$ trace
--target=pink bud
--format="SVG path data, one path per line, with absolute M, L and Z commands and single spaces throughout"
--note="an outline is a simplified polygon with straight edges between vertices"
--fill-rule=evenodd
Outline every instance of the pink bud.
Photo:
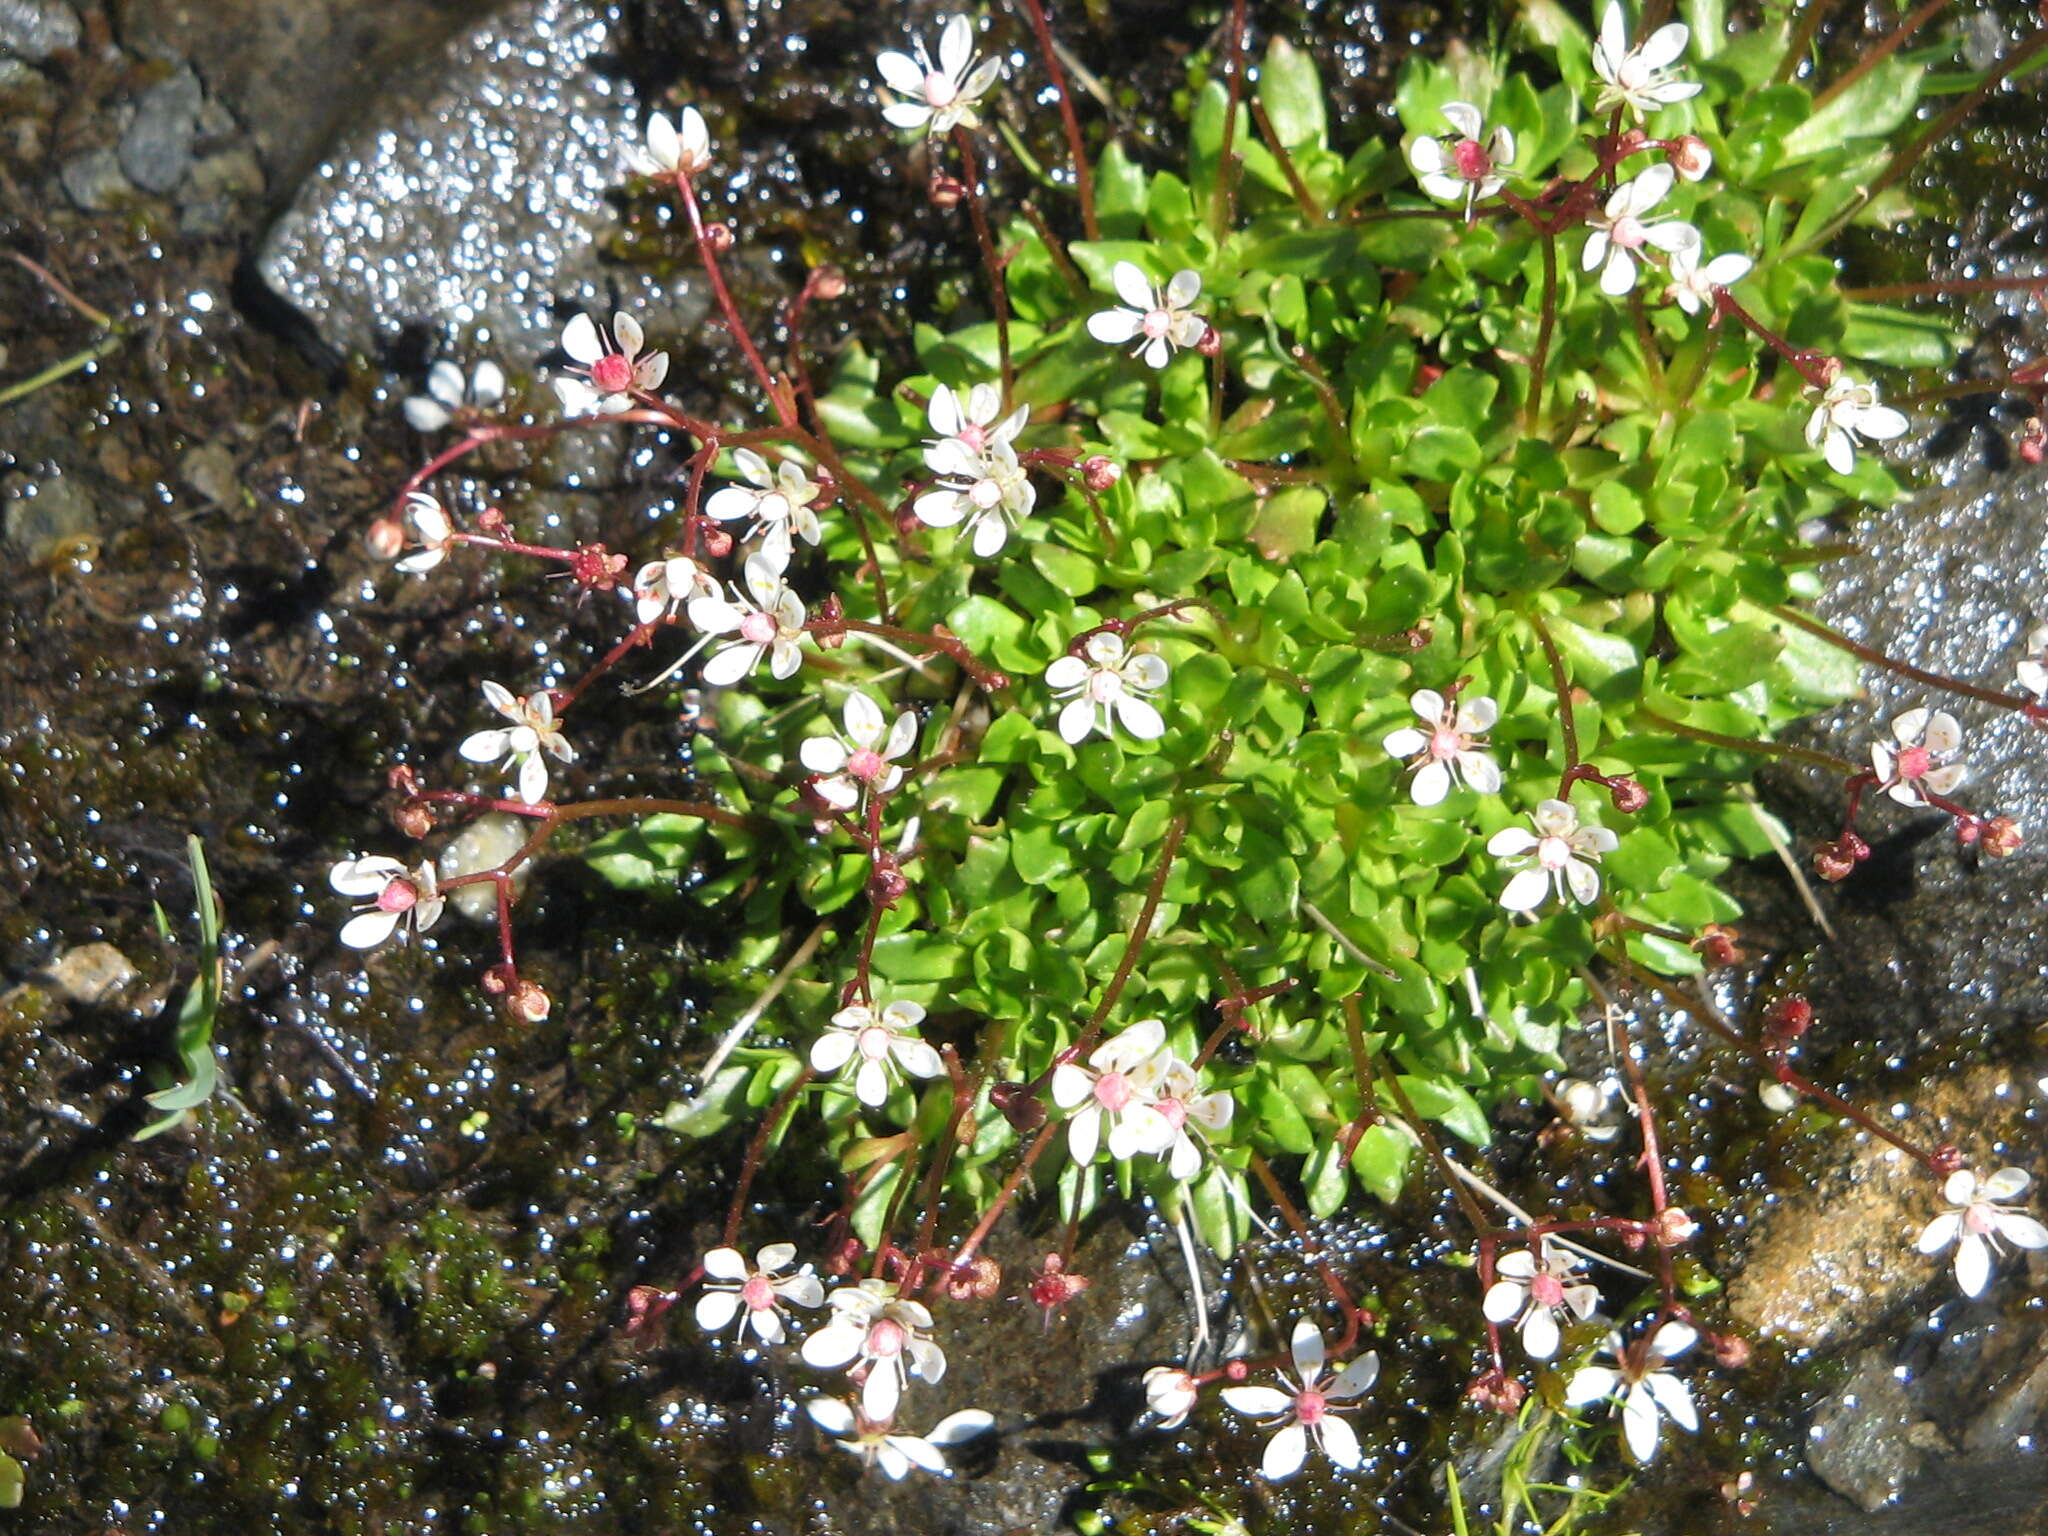
M 2010 817 L 1998 816 L 1983 824 L 1981 840 L 1983 853 L 1988 857 L 1999 858 L 2009 857 L 2020 849 L 2024 840 L 2023 832 L 2017 821 Z
M 1673 1247 L 1681 1245 L 1690 1239 L 1698 1230 L 1696 1222 L 1680 1207 L 1668 1207 L 1655 1218 L 1656 1238 L 1660 1246 Z
M 722 558 L 731 552 L 734 537 L 727 531 L 719 528 L 705 528 L 703 535 L 703 543 L 705 551 L 711 558 Z
M 1196 343 L 1194 350 L 1206 357 L 1214 357 L 1220 354 L 1222 343 L 1220 332 L 1213 326 L 1205 323 L 1203 334 Z
M 551 1012 L 551 999 L 545 988 L 530 980 L 521 980 L 506 998 L 507 1011 L 515 1020 L 530 1023 L 538 1023 L 545 1020 Z
M 1963 1155 L 1959 1147 L 1952 1143 L 1944 1143 L 1934 1148 L 1929 1158 L 1930 1169 L 1938 1176 L 1945 1178 L 1963 1170 L 1965 1165 Z
M 713 223 L 706 226 L 703 233 L 703 243 L 706 249 L 715 255 L 723 254 L 730 250 L 735 242 L 735 237 L 730 225 L 723 223 Z
M 1697 136 L 1688 134 L 1671 143 L 1667 149 L 1667 158 L 1679 176 L 1688 182 L 1697 182 L 1703 179 L 1711 169 L 1713 161 L 1712 153 L 1704 141 Z
M 958 179 L 945 173 L 936 173 L 930 178 L 929 193 L 933 205 L 944 210 L 949 210 L 957 206 L 966 196 L 966 186 Z
M 1105 455 L 1092 455 L 1083 460 L 1081 467 L 1087 488 L 1098 493 L 1108 491 L 1122 478 L 1122 467 Z
M 379 517 L 370 524 L 366 532 L 366 543 L 373 558 L 387 561 L 396 559 L 403 551 L 405 544 L 405 531 L 401 520 L 391 517 Z
M 813 293 L 819 300 L 830 301 L 838 299 L 845 293 L 847 284 L 843 271 L 835 266 L 827 265 L 816 269 L 811 278 L 810 285 Z
M 1649 799 L 1648 792 L 1641 783 L 1628 776 L 1619 776 L 1608 781 L 1612 803 L 1617 811 L 1626 814 L 1634 814 L 1644 809 Z

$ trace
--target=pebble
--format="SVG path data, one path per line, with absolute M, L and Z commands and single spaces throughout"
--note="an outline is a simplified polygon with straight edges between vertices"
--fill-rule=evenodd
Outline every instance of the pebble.
M 117 152 L 110 147 L 102 147 L 76 155 L 60 168 L 59 179 L 67 195 L 77 207 L 86 212 L 108 212 L 117 210 L 135 197 L 136 189 L 123 172 Z
M 135 115 L 120 140 L 118 154 L 120 167 L 133 184 L 152 194 L 169 194 L 184 177 L 190 165 L 204 95 L 199 80 L 189 67 L 183 67 L 145 91 L 136 105 Z
M 78 48 L 82 30 L 78 13 L 62 0 L 0 0 L 0 53 L 8 53 L 33 63 L 41 63 L 56 53 Z

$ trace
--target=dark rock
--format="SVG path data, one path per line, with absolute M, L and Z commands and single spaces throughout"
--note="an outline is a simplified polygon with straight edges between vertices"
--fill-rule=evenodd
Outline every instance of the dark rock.
M 1807 1462 L 1815 1474 L 1833 1490 L 1872 1512 L 1892 1501 L 1917 1470 L 1923 1454 L 1914 1432 L 1920 1421 L 1906 1389 L 1883 1356 L 1874 1352 L 1867 1354 L 1847 1383 L 1818 1408 L 1808 1435 Z
M 0 0 L 0 53 L 10 53 L 29 62 L 42 62 L 57 52 L 76 49 L 81 36 L 81 24 L 77 12 L 62 0 Z
M 59 179 L 66 193 L 77 207 L 88 212 L 109 212 L 120 208 L 136 195 L 136 190 L 124 174 L 117 152 L 112 147 L 101 147 L 76 156 L 63 165 L 59 173 Z
M 189 169 L 203 95 L 199 80 L 189 67 L 183 67 L 148 89 L 137 102 L 135 115 L 121 138 L 118 152 L 121 168 L 131 182 L 148 192 L 162 196 L 173 191 Z

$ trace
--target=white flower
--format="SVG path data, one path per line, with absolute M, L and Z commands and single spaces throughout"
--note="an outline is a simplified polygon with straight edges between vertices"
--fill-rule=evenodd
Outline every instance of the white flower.
M 1809 447 L 1822 448 L 1827 464 L 1838 473 L 1846 474 L 1852 471 L 1857 440 L 1887 441 L 1903 434 L 1910 423 L 1900 411 L 1879 404 L 1875 387 L 1840 374 L 1829 384 L 1808 420 L 1805 436 Z
M 1667 70 L 1683 54 L 1690 35 L 1686 25 L 1670 22 L 1633 49 L 1628 47 L 1623 12 L 1618 0 L 1609 0 L 1593 52 L 1594 69 L 1604 83 L 1595 108 L 1604 114 L 1625 105 L 1640 122 L 1646 113 L 1690 98 L 1700 91 L 1701 84 L 1673 79 Z
M 1574 1078 L 1561 1079 L 1556 1086 L 1557 1100 L 1565 1121 L 1587 1139 L 1599 1143 L 1611 1142 L 1620 1135 L 1629 1113 L 1628 1101 L 1621 1081 L 1617 1077 L 1609 1076 L 1596 1081 Z
M 1612 1335 L 1601 1349 L 1616 1359 L 1618 1368 L 1594 1365 L 1582 1366 L 1567 1383 L 1566 1405 L 1577 1407 L 1621 1395 L 1624 1438 L 1639 1462 L 1647 1462 L 1654 1456 L 1660 1436 L 1660 1415 L 1688 1431 L 1698 1430 L 1698 1417 L 1687 1386 L 1674 1374 L 1664 1369 L 1664 1363 L 1689 1349 L 1698 1337 L 1692 1326 L 1675 1320 L 1664 1323 L 1647 1341 L 1625 1351 L 1619 1335 Z
M 669 556 L 642 566 L 634 579 L 630 595 L 638 622 L 643 625 L 651 624 L 664 617 L 673 617 L 691 601 L 702 596 L 717 597 L 717 584 L 708 571 L 694 560 L 683 556 Z
M 1715 290 L 1730 287 L 1747 275 L 1753 264 L 1747 256 L 1737 253 L 1724 254 L 1702 263 L 1697 248 L 1682 247 L 1671 252 L 1668 262 L 1669 284 L 1666 295 L 1690 316 L 1715 307 Z
M 403 921 L 417 935 L 436 924 L 445 904 L 439 893 L 436 872 L 431 860 L 411 869 L 386 856 L 369 856 L 337 862 L 330 871 L 330 884 L 339 894 L 368 899 L 343 926 L 338 937 L 347 946 L 360 949 L 374 948 L 390 938 Z
M 1648 221 L 1643 216 L 1666 196 L 1676 181 L 1672 166 L 1662 163 L 1650 166 L 1610 194 L 1602 213 L 1589 220 L 1591 230 L 1582 257 L 1583 271 L 1601 268 L 1600 287 L 1608 295 L 1618 297 L 1629 292 L 1635 283 L 1637 254 L 1647 247 L 1670 253 L 1683 249 L 1697 250 L 1702 238 L 1692 225 L 1676 218 Z
M 1565 1284 L 1583 1267 L 1581 1259 L 1541 1239 L 1536 1250 L 1517 1250 L 1503 1256 L 1495 1266 L 1496 1282 L 1486 1291 L 1482 1309 L 1487 1320 L 1499 1324 L 1520 1318 L 1519 1335 L 1525 1351 L 1533 1360 L 1544 1361 L 1554 1357 L 1560 1341 L 1559 1317 L 1568 1312 L 1581 1321 L 1592 1315 L 1600 1300 L 1597 1288 L 1587 1283 Z
M 1965 780 L 1968 765 L 1956 759 L 1963 738 L 1958 722 L 1946 712 L 1917 707 L 1904 712 L 1893 720 L 1890 727 L 1897 749 L 1879 740 L 1871 748 L 1871 766 L 1885 792 L 1902 806 L 1919 807 L 1928 804 L 1927 795 L 1947 796 Z
M 995 447 L 1011 445 L 1028 422 L 1031 407 L 1022 404 L 999 421 L 1002 399 L 996 387 L 987 383 L 974 385 L 963 398 L 947 385 L 937 385 L 928 405 L 928 421 L 937 437 L 926 446 L 925 463 L 937 474 L 961 474 L 963 470 L 953 466 L 966 457 L 982 454 Z
M 1499 899 L 1502 907 L 1513 912 L 1531 911 L 1541 904 L 1553 886 L 1559 897 L 1584 904 L 1595 900 L 1601 883 L 1594 865 L 1619 842 L 1614 833 L 1599 826 L 1580 826 L 1575 810 L 1565 801 L 1546 799 L 1530 816 L 1536 832 L 1512 827 L 1493 834 L 1486 851 L 1515 865 L 1524 865 L 1509 882 Z
M 736 634 L 736 638 L 717 648 L 702 668 L 702 680 L 710 686 L 728 686 L 751 672 L 764 656 L 770 657 L 770 674 L 779 680 L 792 676 L 802 665 L 800 646 L 805 624 L 804 606 L 787 587 L 781 568 L 764 549 L 748 557 L 743 566 L 746 596 L 733 586 L 731 602 L 713 595 L 698 596 L 687 604 L 688 619 L 706 635 Z
M 428 372 L 425 394 L 408 397 L 402 406 L 407 422 L 420 432 L 433 432 L 449 424 L 460 413 L 482 411 L 502 400 L 506 391 L 506 378 L 500 366 L 490 359 L 480 360 L 466 380 L 458 364 L 446 359 L 438 360 Z
M 926 451 L 926 462 L 944 475 L 935 488 L 920 495 L 913 505 L 913 515 L 930 527 L 948 527 L 965 522 L 975 556 L 987 559 L 1002 550 L 1015 523 L 1034 508 L 1036 491 L 1013 449 L 1001 442 L 976 455 L 960 449 L 958 439 L 948 438 Z
M 708 1333 L 718 1333 L 744 1311 L 744 1321 L 764 1344 L 780 1344 L 787 1337 L 781 1309 L 785 1303 L 808 1308 L 822 1306 L 826 1294 L 808 1263 L 794 1274 L 783 1274 L 797 1255 L 793 1244 L 776 1242 L 758 1250 L 755 1267 L 750 1271 L 738 1249 L 719 1247 L 704 1254 L 703 1269 L 718 1284 L 708 1284 L 694 1311 L 697 1323 Z
M 763 535 L 762 552 L 775 560 L 779 569 L 788 565 L 792 550 L 791 533 L 816 546 L 823 535 L 813 506 L 821 490 L 801 465 L 785 457 L 772 469 L 760 455 L 743 447 L 733 453 L 737 471 L 748 484 L 725 486 L 706 499 L 703 513 L 721 522 L 752 517 L 756 524 L 745 536 Z
M 1058 731 L 1068 744 L 1079 744 L 1093 729 L 1111 737 L 1115 722 L 1140 740 L 1155 740 L 1164 734 L 1164 719 L 1144 695 L 1157 692 L 1168 682 L 1169 668 L 1163 659 L 1153 654 L 1128 654 L 1122 637 L 1107 631 L 1093 635 L 1085 644 L 1086 658 L 1062 655 L 1047 667 L 1044 680 L 1058 698 L 1068 698 L 1058 717 Z
M 878 55 L 877 66 L 888 90 L 904 99 L 884 104 L 884 120 L 901 129 L 924 128 L 931 137 L 947 134 L 957 125 L 972 129 L 980 123 L 974 107 L 1001 75 L 1001 59 L 993 58 L 976 63 L 973 54 L 974 30 L 966 16 L 951 16 L 941 32 L 937 66 L 933 64 L 921 38 L 914 40 L 915 56 L 891 50 Z
M 867 695 L 856 690 L 848 695 L 843 711 L 844 735 L 807 737 L 799 748 L 800 761 L 813 773 L 830 775 L 813 786 L 820 797 L 839 810 L 851 809 L 867 791 L 891 793 L 902 780 L 903 770 L 892 763 L 908 754 L 916 742 L 917 722 L 914 712 L 901 711 L 892 725 L 887 722 L 880 707 Z
M 1201 1092 L 1199 1078 L 1193 1066 L 1170 1053 L 1150 1066 L 1139 1068 L 1136 1073 L 1153 1109 L 1166 1121 L 1172 1137 L 1158 1155 L 1167 1161 L 1171 1178 L 1185 1182 L 1200 1172 L 1202 1143 L 1196 1132 L 1219 1134 L 1229 1126 L 1234 1112 L 1234 1100 L 1226 1091 Z
M 1163 1023 L 1155 1018 L 1137 1022 L 1094 1049 L 1085 1067 L 1071 1060 L 1054 1067 L 1050 1088 L 1056 1106 L 1070 1113 L 1068 1143 L 1073 1162 L 1083 1166 L 1093 1162 L 1107 1120 L 1109 1156 L 1119 1162 L 1141 1154 L 1159 1156 L 1171 1148 L 1176 1129 L 1152 1102 L 1159 1075 L 1156 1059 L 1166 1050 Z
M 464 740 L 457 749 L 464 758 L 473 762 L 502 762 L 518 770 L 518 797 L 528 804 L 536 804 L 546 795 L 548 772 L 543 753 L 563 762 L 573 762 L 577 755 L 555 722 L 551 695 L 545 689 L 531 696 L 516 696 L 494 681 L 485 680 L 481 687 L 493 710 L 514 723 L 510 726 L 476 732 Z
M 1448 102 L 1441 112 L 1458 136 L 1445 142 L 1429 136 L 1417 137 L 1407 154 L 1424 192 L 1444 202 L 1464 202 L 1469 220 L 1476 201 L 1497 195 L 1505 183 L 1500 170 L 1514 159 L 1515 145 L 1512 131 L 1500 125 L 1481 142 L 1483 121 L 1477 107 L 1465 102 Z
M 850 1005 L 831 1016 L 827 1032 L 814 1042 L 809 1059 L 815 1072 L 833 1074 L 858 1055 L 861 1063 L 855 1076 L 855 1091 L 860 1102 L 872 1108 L 884 1104 L 895 1081 L 904 1073 L 922 1079 L 936 1078 L 946 1070 L 938 1051 L 913 1033 L 924 1019 L 926 1010 L 914 1001 L 896 1000 L 878 1010 L 866 1005 Z
M 2033 627 L 2025 637 L 2026 656 L 2014 665 L 2018 686 L 2033 694 L 2037 700 L 2048 699 L 2048 622 Z
M 406 496 L 406 518 L 421 546 L 420 550 L 397 561 L 395 569 L 410 574 L 422 574 L 438 566 L 445 558 L 453 531 L 452 523 L 441 503 L 430 494 L 414 491 Z
M 942 1350 L 923 1335 L 933 1321 L 923 1304 L 899 1296 L 895 1283 L 869 1278 L 854 1285 L 841 1285 L 827 1298 L 836 1320 L 807 1337 L 800 1352 L 807 1363 L 822 1370 L 849 1367 L 866 1371 L 860 1402 L 860 1413 L 876 1424 L 887 1424 L 893 1417 L 910 1373 L 931 1384 L 940 1381 L 947 1366 Z
M 902 1480 L 914 1466 L 939 1475 L 948 1475 L 948 1468 L 939 1447 L 952 1445 L 980 1436 L 993 1428 L 994 1418 L 983 1410 L 964 1410 L 945 1417 L 922 1437 L 894 1432 L 869 1420 L 851 1405 L 838 1399 L 822 1398 L 807 1401 L 806 1410 L 820 1427 L 841 1438 L 835 1443 L 894 1480 Z
M 1183 1424 L 1198 1402 L 1199 1392 L 1191 1376 L 1179 1367 L 1158 1366 L 1146 1370 L 1143 1380 L 1148 1412 L 1158 1420 L 1158 1428 L 1171 1431 Z
M 1426 729 L 1402 727 L 1384 737 L 1383 748 L 1395 758 L 1409 759 L 1416 770 L 1410 789 L 1415 804 L 1435 806 L 1445 798 L 1454 782 L 1462 782 L 1479 793 L 1498 793 L 1501 781 L 1499 767 L 1482 748 L 1487 744 L 1480 738 L 1498 719 L 1498 706 L 1492 698 L 1479 695 L 1452 705 L 1436 690 L 1422 689 L 1410 695 L 1411 710 L 1428 725 Z
M 679 126 L 662 113 L 654 113 L 648 122 L 644 147 L 636 146 L 628 152 L 628 163 L 635 173 L 649 177 L 696 176 L 710 166 L 710 141 L 705 121 L 695 107 L 684 107 L 679 116 Z
M 616 345 L 611 345 L 587 314 L 578 314 L 564 327 L 560 346 L 579 367 L 570 371 L 577 376 L 554 379 L 553 386 L 564 409 L 572 415 L 616 413 L 632 407 L 631 391 L 653 391 L 667 376 L 668 360 L 664 352 L 639 355 L 644 338 L 640 325 L 629 314 L 618 312 L 612 324 Z
M 2011 1166 L 1985 1177 L 1964 1169 L 1951 1174 L 1943 1185 L 1943 1197 L 1954 1209 L 1936 1216 L 1921 1232 L 1916 1243 L 1921 1254 L 1934 1254 L 1956 1243 L 1954 1270 L 1963 1293 L 1973 1299 L 1984 1291 L 2000 1239 L 2027 1250 L 2048 1247 L 2048 1227 L 2022 1211 L 1999 1208 L 2001 1203 L 2019 1198 L 2032 1183 L 2029 1173 Z
M 1378 1375 L 1377 1355 L 1371 1352 L 1349 1363 L 1325 1385 L 1321 1380 L 1326 1351 L 1320 1332 L 1305 1318 L 1296 1323 L 1291 1340 L 1291 1353 L 1300 1384 L 1297 1390 L 1287 1391 L 1270 1387 L 1233 1387 L 1222 1390 L 1222 1399 L 1237 1412 L 1260 1417 L 1284 1414 L 1288 1418 L 1265 1446 L 1261 1474 L 1273 1482 L 1294 1475 L 1304 1464 L 1310 1439 L 1339 1469 L 1355 1470 L 1362 1464 L 1362 1451 L 1351 1425 L 1337 1416 L 1339 1405 L 1371 1388 Z
M 1112 270 L 1112 285 L 1127 307 L 1098 311 L 1087 320 L 1087 330 L 1095 340 L 1116 346 L 1137 338 L 1139 345 L 1131 352 L 1156 369 L 1164 367 L 1176 348 L 1192 347 L 1201 341 L 1208 327 L 1204 319 L 1188 310 L 1200 292 L 1200 277 L 1192 270 L 1177 271 L 1163 289 L 1154 290 L 1140 269 L 1129 261 L 1117 261 Z

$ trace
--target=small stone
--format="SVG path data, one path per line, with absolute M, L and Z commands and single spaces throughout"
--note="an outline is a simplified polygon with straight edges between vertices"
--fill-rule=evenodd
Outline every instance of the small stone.
M 223 442 L 211 441 L 192 448 L 180 459 L 179 472 L 184 485 L 207 503 L 230 508 L 239 502 L 240 481 L 234 454 Z
M 1916 1431 L 1921 1421 L 1905 1387 L 1879 1352 L 1869 1352 L 1850 1379 L 1821 1405 L 1808 1432 L 1806 1455 L 1809 1466 L 1822 1483 L 1872 1513 L 1894 1500 L 1919 1467 L 1923 1453 Z
M 75 205 L 86 212 L 109 212 L 119 209 L 135 197 L 135 189 L 124 173 L 117 152 L 111 148 L 103 147 L 75 156 L 60 168 L 59 179 L 66 193 Z
M 77 12 L 62 0 L 0 0 L 0 53 L 8 53 L 33 63 L 40 63 L 58 52 L 76 49 L 81 37 L 81 24 Z
M 39 973 L 40 979 L 48 983 L 58 995 L 74 1003 L 95 1006 L 111 1001 L 137 977 L 136 969 L 123 953 L 111 943 L 97 942 L 70 948 Z
M 145 91 L 136 106 L 135 116 L 121 138 L 118 154 L 120 166 L 131 182 L 144 190 L 159 195 L 170 193 L 184 177 L 190 166 L 203 94 L 198 78 L 189 67 L 183 67 Z
M 34 565 L 46 561 L 66 542 L 97 535 L 102 521 L 91 493 L 73 476 L 53 474 L 14 487 L 0 510 L 0 536 L 10 552 Z

